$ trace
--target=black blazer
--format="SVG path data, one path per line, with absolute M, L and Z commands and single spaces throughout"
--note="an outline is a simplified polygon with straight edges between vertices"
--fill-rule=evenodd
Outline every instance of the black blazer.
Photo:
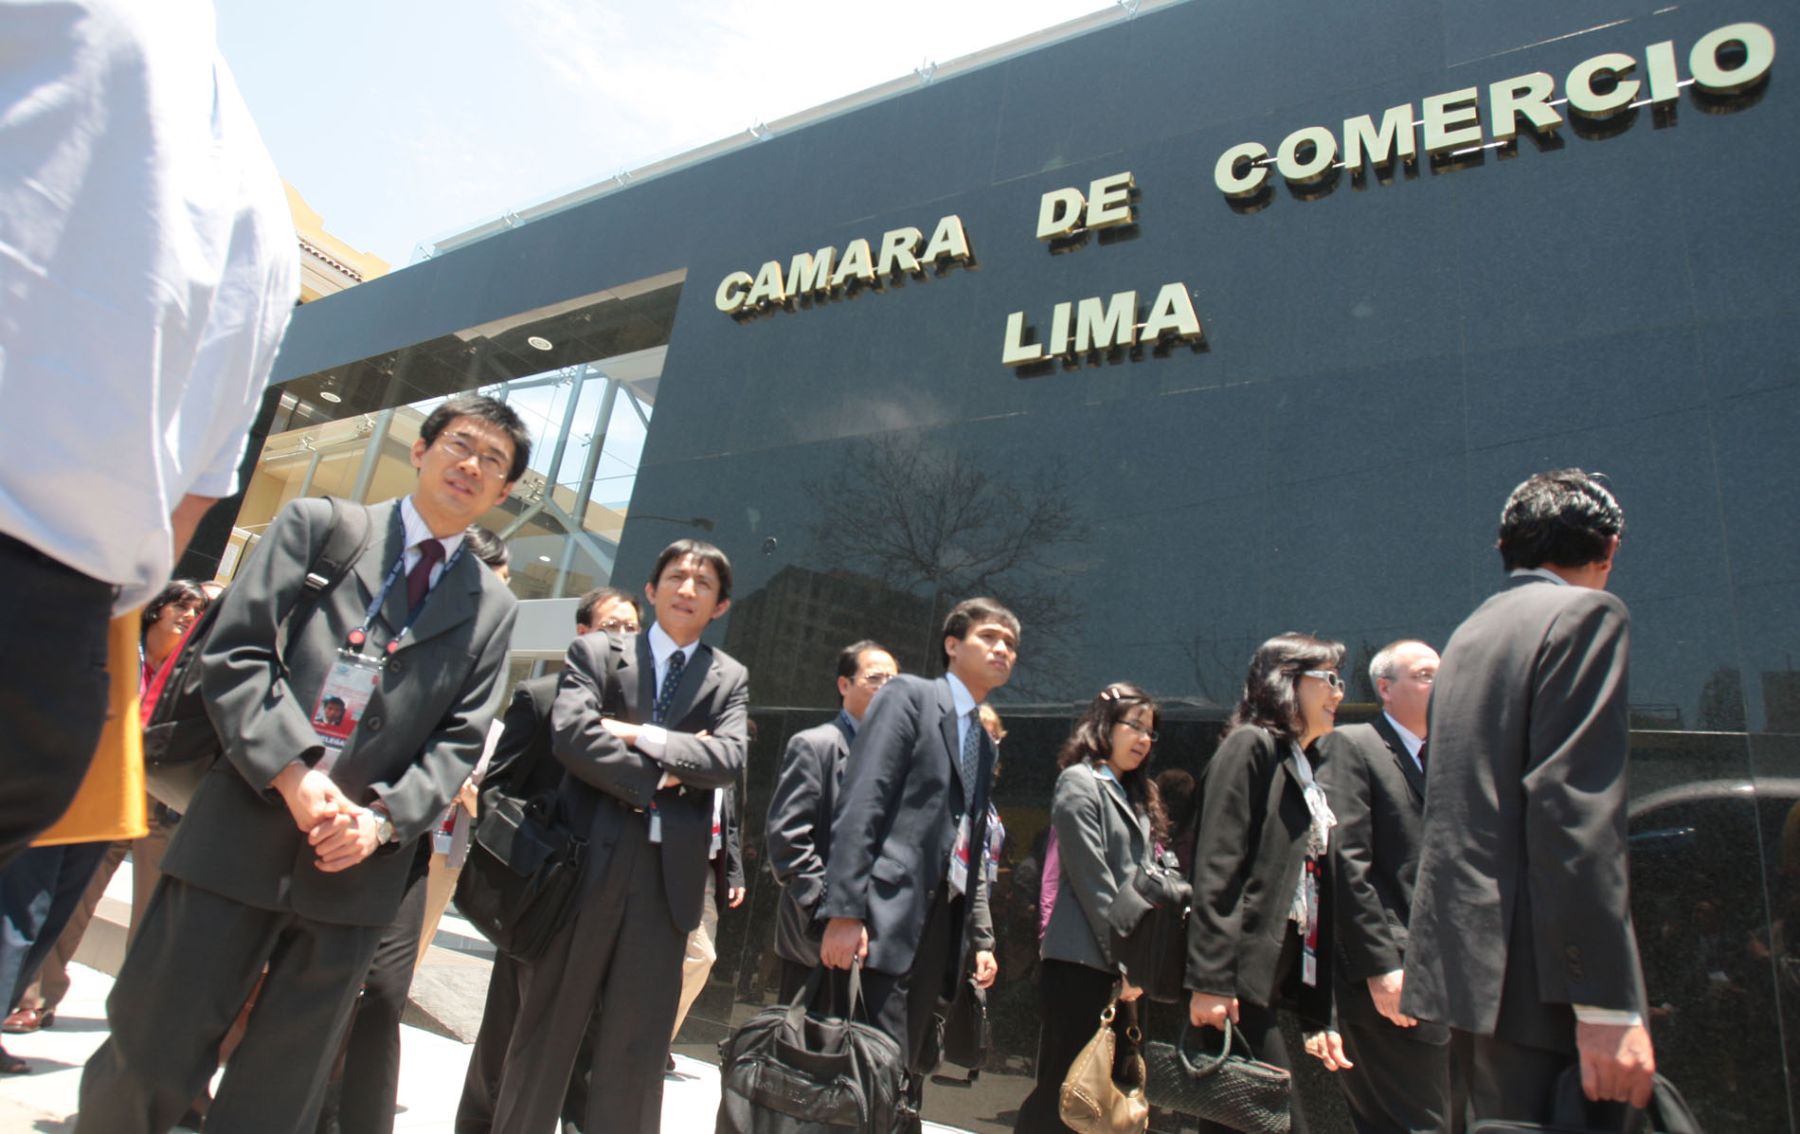
M 887 683 L 875 696 L 853 741 L 833 824 L 826 894 L 817 915 L 824 918 L 849 917 L 862 920 L 870 935 L 868 967 L 888 974 L 910 972 L 929 909 L 946 882 L 949 860 L 966 804 L 959 771 L 958 728 L 948 680 L 902 675 Z M 973 869 L 962 924 L 953 927 L 960 943 L 950 971 L 961 974 L 968 949 L 992 949 L 994 936 L 988 914 L 986 873 L 976 856 L 984 852 L 994 747 L 979 723 L 980 767 L 970 803 Z
M 1626 777 L 1629 748 L 1627 669 L 1630 615 L 1614 595 L 1526 575 L 1487 600 L 1457 629 L 1444 650 L 1430 706 L 1431 767 L 1402 1004 L 1407 1015 L 1558 1052 L 1574 1052 L 1573 1004 L 1646 1013 L 1646 997 L 1629 904 Z
M 1338 822 L 1332 834 L 1334 889 L 1335 967 L 1340 984 L 1338 1006 L 1341 1016 L 1368 1022 L 1384 1019 L 1375 1009 L 1365 983 L 1371 977 L 1402 969 L 1408 945 L 1409 914 L 1418 866 L 1426 777 L 1384 714 L 1370 723 L 1341 726 L 1321 741 L 1322 764 L 1318 774 Z
M 788 742 L 770 803 L 765 830 L 768 861 L 782 889 L 777 918 L 775 950 L 782 959 L 807 966 L 817 965 L 822 927 L 814 919 L 825 893 L 833 811 L 850 747 L 851 735 L 841 713 L 831 721 L 796 733 Z
M 1193 901 L 1188 930 L 1187 988 L 1269 1007 L 1290 990 L 1281 985 L 1280 962 L 1290 929 L 1289 911 L 1304 867 L 1310 816 L 1300 782 L 1286 765 L 1287 747 L 1262 728 L 1245 725 L 1226 736 L 1201 776 L 1198 833 L 1192 877 Z M 1329 876 L 1321 884 L 1321 934 L 1316 985 L 1308 989 L 1295 980 L 1297 1007 L 1310 1022 L 1325 1023 L 1330 1017 L 1331 888 Z
M 747 674 L 743 666 L 722 652 L 701 643 L 685 668 L 667 715 L 668 740 L 661 763 L 619 741 L 600 724 L 609 714 L 635 723 L 647 723 L 655 697 L 655 672 L 647 634 L 616 639 L 606 634 L 588 634 L 572 642 L 553 707 L 551 723 L 554 751 L 568 775 L 558 793 L 558 813 L 570 830 L 589 832 L 588 877 L 593 878 L 605 869 L 617 830 L 626 822 L 649 823 L 644 812 L 654 798 L 661 819 L 664 883 L 671 916 L 678 928 L 689 933 L 699 924 L 710 848 L 713 791 L 733 787 L 741 775 L 747 748 Z M 681 786 L 657 790 L 665 769 L 683 781 Z M 608 680 L 609 655 L 619 671 L 616 683 Z

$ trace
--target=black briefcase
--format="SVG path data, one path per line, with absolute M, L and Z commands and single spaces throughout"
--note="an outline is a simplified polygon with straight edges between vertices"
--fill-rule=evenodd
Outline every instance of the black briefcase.
M 483 801 L 454 896 L 460 913 L 500 950 L 526 963 L 540 956 L 558 927 L 573 915 L 586 853 L 586 840 L 559 829 L 551 817 L 552 802 L 549 796 L 525 801 L 499 795 Z
M 1702 1129 L 1685 1100 L 1672 1083 L 1660 1075 L 1655 1075 L 1651 1106 L 1642 1112 L 1619 1104 L 1592 1104 L 1582 1092 L 1579 1067 L 1564 1071 L 1557 1084 L 1550 1121 L 1546 1123 L 1490 1119 L 1479 1121 L 1471 1127 L 1471 1134 L 1702 1134 Z
M 818 967 L 791 1003 L 763 1009 L 720 1044 L 720 1099 L 715 1134 L 829 1134 L 833 1132 L 883 1134 L 916 1128 L 916 1113 L 904 1101 L 905 1059 L 897 1042 L 879 1029 L 851 1018 L 861 1000 L 860 964 L 852 969 L 845 1017 L 806 1012 L 826 972 Z

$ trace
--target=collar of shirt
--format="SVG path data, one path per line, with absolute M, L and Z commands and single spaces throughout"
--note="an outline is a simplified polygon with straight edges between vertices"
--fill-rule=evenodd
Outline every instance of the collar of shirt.
M 953 708 L 958 724 L 958 752 L 951 755 L 956 758 L 960 758 L 960 754 L 967 741 L 968 730 L 971 726 L 970 713 L 977 708 L 977 703 L 968 688 L 952 673 L 946 672 L 945 677 L 952 694 Z
M 1408 753 L 1417 764 L 1419 753 L 1424 744 L 1424 740 L 1412 732 L 1384 710 L 1383 715 L 1399 736 Z
M 684 654 L 684 665 L 692 662 L 699 643 L 698 639 L 685 646 L 680 646 L 657 624 L 653 623 L 648 633 L 655 670 L 656 689 L 660 691 L 663 682 L 666 678 L 669 658 L 679 650 Z
M 1561 586 L 1569 586 L 1568 581 L 1555 573 L 1543 567 L 1535 567 L 1533 568 L 1517 568 L 1509 572 L 1510 577 L 1516 578 L 1525 577 L 1535 577 L 1545 579 Z
M 421 556 L 417 546 L 425 540 L 436 538 L 419 514 L 410 495 L 401 500 L 400 508 L 406 550 L 403 556 L 405 570 L 409 572 L 416 566 Z M 432 572 L 430 583 L 435 586 L 451 556 L 462 543 L 465 533 L 460 531 L 449 537 L 440 538 L 438 542 L 443 546 L 444 555 Z
M 840 708 L 837 721 L 848 733 L 853 739 L 857 731 L 857 720 L 844 709 Z

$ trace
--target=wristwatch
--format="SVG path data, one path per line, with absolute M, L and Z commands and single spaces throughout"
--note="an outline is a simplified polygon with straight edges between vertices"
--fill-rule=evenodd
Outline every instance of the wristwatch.
M 378 823 L 377 829 L 378 845 L 385 845 L 393 841 L 395 837 L 395 829 L 389 817 L 384 814 L 377 813 Z

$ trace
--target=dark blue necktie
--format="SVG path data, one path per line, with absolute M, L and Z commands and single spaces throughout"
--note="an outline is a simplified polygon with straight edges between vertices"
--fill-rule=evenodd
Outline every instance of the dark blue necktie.
M 678 649 L 668 659 L 666 673 L 653 709 L 652 723 L 659 726 L 664 724 L 686 662 L 686 656 L 683 650 Z

